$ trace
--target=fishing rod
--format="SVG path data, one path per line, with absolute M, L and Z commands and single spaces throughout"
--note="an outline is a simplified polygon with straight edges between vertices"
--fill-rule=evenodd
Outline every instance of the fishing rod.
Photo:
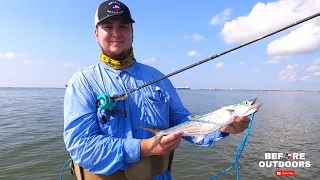
M 257 38 L 251 41 L 238 46 L 231 49 L 212 56 L 210 57 L 193 64 L 164 76 L 158 79 L 157 79 L 145 84 L 131 90 L 123 94 L 111 96 L 107 94 L 102 94 L 97 97 L 97 106 L 104 109 L 113 109 L 115 106 L 115 101 L 119 100 L 123 100 L 127 98 L 128 94 L 132 93 L 145 87 L 160 81 L 164 79 L 172 76 L 199 65 L 208 61 L 212 60 L 221 56 L 229 53 L 233 51 L 241 48 L 253 43 L 270 36 L 290 28 L 307 21 L 319 16 L 320 16 L 320 12 L 317 13 L 312 15 L 295 22 L 280 29 L 273 32 Z
M 123 100 L 127 98 L 128 94 L 138 90 L 155 83 L 169 77 L 179 73 L 196 66 L 226 54 L 258 41 L 272 35 L 287 29 L 295 26 L 304 22 L 312 19 L 316 17 L 320 16 L 320 12 L 300 20 L 294 23 L 280 29 L 269 34 L 260 37 L 251 41 L 228 50 L 212 56 L 208 58 L 193 64 L 181 69 L 155 80 L 131 90 L 123 94 L 119 95 L 112 96 L 112 97 L 108 94 L 102 94 L 97 97 L 97 106 L 103 109 L 112 110 L 114 110 L 115 106 L 115 101 L 119 100 Z M 228 169 L 217 175 L 211 178 L 212 179 L 213 179 L 222 175 L 229 171 L 235 164 L 237 169 L 237 174 L 239 174 L 238 165 L 238 161 L 240 157 L 244 147 L 251 128 L 252 122 L 254 115 L 255 114 L 252 114 L 250 123 L 249 124 L 248 130 L 236 153 L 236 160 Z M 60 176 L 60 180 L 62 180 L 62 176 L 64 172 L 64 170 L 67 165 L 72 159 L 70 158 L 65 164 L 63 168 L 62 169 Z

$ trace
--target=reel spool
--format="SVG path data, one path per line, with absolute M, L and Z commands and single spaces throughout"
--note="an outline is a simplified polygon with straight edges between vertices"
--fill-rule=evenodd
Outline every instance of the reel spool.
M 100 94 L 97 98 L 97 104 L 96 102 L 97 108 L 98 108 L 111 111 L 115 110 L 116 104 L 116 102 L 112 100 L 111 96 L 108 94 Z

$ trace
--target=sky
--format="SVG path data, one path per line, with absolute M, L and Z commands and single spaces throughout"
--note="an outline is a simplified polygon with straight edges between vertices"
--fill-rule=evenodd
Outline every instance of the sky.
M 154 67 L 168 74 L 217 54 L 225 51 L 279 29 L 320 11 L 320 0 L 294 0 L 268 1 L 240 0 L 208 1 L 163 0 L 159 1 L 131 0 L 122 0 L 129 6 L 133 19 L 137 22 L 133 25 L 134 31 L 134 41 L 133 46 L 136 60 Z M 94 37 L 94 15 L 97 7 L 102 1 L 66 1 L 58 0 L 54 1 L 32 0 L 25 1 L 12 0 L 1 2 L 0 9 L 0 87 L 48 87 L 63 88 L 72 75 L 82 68 L 99 62 L 100 49 Z M 318 17 L 227 54 L 170 77 L 174 86 L 187 86 L 194 88 L 271 89 L 284 90 L 320 90 L 320 17 Z

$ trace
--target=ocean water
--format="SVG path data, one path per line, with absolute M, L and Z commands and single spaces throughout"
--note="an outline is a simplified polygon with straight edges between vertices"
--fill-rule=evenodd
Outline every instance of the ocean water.
M 212 111 L 222 106 L 257 97 L 263 104 L 259 111 L 255 116 L 250 134 L 239 162 L 241 179 L 295 179 L 299 180 L 310 179 L 320 179 L 320 92 L 277 92 L 255 91 L 217 91 L 195 90 L 178 90 L 179 95 L 187 108 L 193 113 L 200 114 Z M 0 88 L 0 180 L 52 180 L 59 179 L 62 168 L 66 161 L 70 158 L 63 143 L 63 103 L 64 89 L 26 88 Z M 227 169 L 234 161 L 235 153 L 245 134 L 241 133 L 216 142 L 212 147 L 198 147 L 185 141 L 181 141 L 181 146 L 176 150 L 172 168 L 172 175 L 175 180 L 207 179 Z M 280 168 L 259 166 L 259 161 L 270 161 L 265 159 L 265 153 L 305 153 L 305 160 L 292 160 L 281 159 L 281 161 L 309 161 L 312 167 L 288 167 Z M 295 177 L 276 177 L 273 172 L 277 169 L 290 169 L 295 170 Z M 235 167 L 218 179 L 237 179 Z M 63 180 L 77 179 L 70 175 L 70 170 L 67 166 L 63 175 Z

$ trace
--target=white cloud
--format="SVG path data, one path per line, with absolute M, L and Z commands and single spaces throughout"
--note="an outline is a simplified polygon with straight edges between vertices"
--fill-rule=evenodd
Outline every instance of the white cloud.
M 274 56 L 272 57 L 263 63 L 266 64 L 276 64 L 280 63 L 280 61 L 290 58 L 292 56 Z
M 61 65 L 64 67 L 69 68 L 74 67 L 77 65 L 71 62 L 63 62 Z
M 196 52 L 198 51 L 192 50 L 190 51 L 188 51 L 187 55 L 190 56 L 200 56 L 200 53 Z
M 221 12 L 217 14 L 211 19 L 210 24 L 211 25 L 215 25 L 220 23 L 224 23 L 227 19 L 228 20 L 231 13 L 231 9 L 229 8 L 227 8 L 225 9 Z
M 316 64 L 320 64 L 320 58 L 317 58 L 316 61 L 315 59 L 313 63 Z
M 316 72 L 315 71 L 314 76 L 320 76 L 320 72 Z
M 270 59 L 264 62 L 266 64 L 277 64 L 281 61 L 277 59 Z
M 18 57 L 25 56 L 25 54 L 23 53 L 9 52 L 5 53 L 1 53 L 0 55 L 0 59 L 9 59 Z
M 297 69 L 303 67 L 300 65 L 296 64 L 294 65 L 288 64 L 284 70 L 283 70 L 279 73 L 280 77 L 280 78 L 282 81 L 286 81 L 290 82 L 299 80 L 301 78 L 298 78 L 297 73 Z
M 299 79 L 302 81 L 310 80 L 311 78 L 311 76 L 305 76 Z
M 240 62 L 240 65 L 245 65 L 245 62 Z
M 204 39 L 204 37 L 196 33 L 192 35 L 189 35 L 185 36 L 185 39 L 187 39 L 191 38 L 195 41 L 199 41 Z
M 140 61 L 143 63 L 151 63 L 156 61 L 156 57 L 151 57 L 153 58 L 147 58 Z
M 320 20 L 317 25 L 315 20 L 312 21 L 304 24 L 298 28 L 294 30 L 289 34 L 281 37 L 279 39 L 275 40 L 268 44 L 267 51 L 268 54 L 275 55 L 290 55 L 301 54 L 305 53 L 312 52 L 317 49 L 320 45 Z
M 314 65 L 310 66 L 307 70 L 308 71 L 316 71 L 320 70 L 320 65 Z
M 29 60 L 25 60 L 24 59 L 23 64 L 42 64 L 42 62 L 40 61 Z
M 279 0 L 279 1 L 263 4 L 265 3 L 258 2 L 247 16 L 241 16 L 229 22 L 226 22 L 221 32 L 225 42 L 229 44 L 237 42 L 245 42 L 266 34 L 302 19 L 320 11 L 320 0 L 307 0 L 303 1 L 299 0 Z M 292 32 L 279 39 L 274 41 L 269 44 L 267 52 L 273 55 L 295 54 L 309 52 L 314 50 L 320 46 L 320 24 L 318 18 L 317 22 L 314 20 L 310 20 L 302 25 L 298 25 Z M 266 63 L 276 63 L 276 59 Z
M 253 72 L 255 73 L 259 73 L 260 72 L 259 69 L 255 68 L 253 68 Z
M 223 68 L 224 67 L 224 63 L 221 62 L 216 64 L 216 68 Z
M 0 57 L 5 58 L 11 58 L 17 55 L 13 52 L 6 52 L 8 53 L 1 54 Z

